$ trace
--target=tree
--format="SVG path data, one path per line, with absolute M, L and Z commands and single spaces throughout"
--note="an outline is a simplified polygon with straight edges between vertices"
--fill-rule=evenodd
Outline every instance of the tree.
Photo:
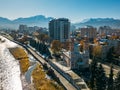
M 36 41 L 33 39 L 30 40 L 30 45 L 33 47 L 37 46 L 36 45 Z
M 66 41 L 63 46 L 67 51 L 70 49 L 69 46 L 70 42 L 68 41 Z
M 39 40 L 43 43 L 46 41 L 46 43 L 49 39 L 49 36 L 47 34 L 41 33 L 37 36 L 36 36 L 38 39 Z
M 97 44 L 97 45 L 93 47 L 93 59 L 99 58 L 100 57 L 102 48 L 101 45 Z
M 98 44 L 98 39 L 96 38 L 94 38 L 93 42 L 95 43 L 93 44 Z
M 46 54 L 51 57 L 51 53 L 46 45 Z
M 115 80 L 114 90 L 120 90 L 120 70 L 117 75 L 117 78 Z
M 39 52 L 42 53 L 42 43 L 39 43 Z
M 111 47 L 108 52 L 107 55 L 108 62 L 111 62 L 113 58 L 114 51 L 114 47 Z
M 44 69 L 47 70 L 49 69 L 47 63 L 44 63 L 43 66 Z
M 91 60 L 93 57 L 93 52 L 92 54 L 93 50 L 93 46 L 92 47 L 90 44 L 89 49 L 90 54 L 89 52 L 90 58 Z
M 113 90 L 113 66 L 111 66 L 110 72 L 108 80 L 108 84 L 107 82 L 108 85 L 107 90 Z
M 106 88 L 106 77 L 105 72 L 101 64 L 100 64 L 97 69 L 96 74 L 96 89 L 99 90 L 105 90 Z
M 39 50 L 39 42 L 36 42 L 36 44 L 35 49 L 38 50 Z
M 45 34 L 44 39 L 45 42 L 48 42 L 50 38 L 49 36 Z
M 115 49 L 115 51 L 114 51 L 116 55 L 116 56 L 120 56 L 120 42 Z
M 46 34 L 40 34 L 37 36 L 38 40 L 39 40 L 43 42 L 45 35 Z
M 97 63 L 94 59 L 91 63 L 90 68 L 90 74 L 91 72 L 90 79 L 90 86 L 91 90 L 94 90 L 95 84 L 96 73 L 97 67 Z
M 80 51 L 83 52 L 83 51 L 84 47 L 83 49 L 84 45 L 84 41 L 82 39 L 80 42 Z
M 61 42 L 58 40 L 53 40 L 51 46 L 51 48 L 52 52 L 56 54 L 57 53 L 59 53 L 62 48 L 61 46 Z
M 41 47 L 40 49 L 40 53 L 43 54 L 45 53 L 44 48 L 45 50 L 45 46 L 44 43 L 41 43 L 40 47 Z

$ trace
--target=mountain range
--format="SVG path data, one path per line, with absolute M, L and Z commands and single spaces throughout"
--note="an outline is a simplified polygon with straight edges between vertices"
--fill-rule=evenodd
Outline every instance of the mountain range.
M 97 28 L 99 28 L 101 26 L 109 26 L 113 28 L 120 29 L 120 20 L 119 19 L 109 18 L 93 18 L 89 19 L 86 19 L 81 22 L 73 24 L 77 27 L 83 27 L 89 25 L 89 26 L 93 26 Z
M 48 27 L 48 22 L 53 19 L 55 18 L 51 17 L 46 17 L 43 15 L 36 15 L 38 16 L 34 16 L 25 18 L 18 18 L 14 20 L 10 20 L 6 18 L 0 17 L 0 28 L 4 29 L 8 28 L 13 29 L 18 29 L 18 28 L 20 24 L 24 24 L 30 26 L 35 26 L 44 27 Z M 119 19 L 109 18 L 89 18 L 91 19 L 86 19 L 81 22 L 77 23 L 73 23 L 71 24 L 77 27 L 77 28 L 86 26 L 87 25 L 93 26 L 99 28 L 97 27 L 104 26 L 109 26 L 113 28 L 119 28 L 120 30 L 120 21 Z
M 20 24 L 24 24 L 30 26 L 37 26 L 44 27 L 48 27 L 48 22 L 52 19 L 54 18 L 50 17 L 46 17 L 42 15 L 36 15 L 38 16 L 34 16 L 25 18 L 18 18 L 14 20 L 10 20 L 6 18 L 0 17 L 0 28 L 4 28 L 4 29 L 8 28 L 13 29 L 18 29 L 18 28 Z

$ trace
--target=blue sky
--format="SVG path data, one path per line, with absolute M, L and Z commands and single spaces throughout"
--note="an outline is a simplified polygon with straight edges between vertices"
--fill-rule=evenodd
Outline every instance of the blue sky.
M 10 19 L 14 19 L 20 17 L 27 17 L 37 15 L 43 15 L 57 18 L 64 17 L 69 18 L 72 22 L 76 22 L 80 21 L 84 19 L 91 18 L 104 18 L 108 17 L 109 18 L 113 18 L 120 19 L 120 0 L 0 0 L 0 15 L 1 17 L 5 17 Z

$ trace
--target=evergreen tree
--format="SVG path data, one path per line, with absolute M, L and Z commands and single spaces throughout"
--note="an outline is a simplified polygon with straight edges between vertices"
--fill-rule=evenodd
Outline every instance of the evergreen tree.
M 114 90 L 120 90 L 120 72 L 118 72 L 117 77 L 115 80 Z
M 91 73 L 90 80 L 90 86 L 91 90 L 94 90 L 95 85 L 94 84 L 94 74 Z
M 34 46 L 35 42 L 33 39 L 31 42 L 32 48 Z
M 106 61 L 111 62 L 113 58 L 114 48 L 115 47 L 111 47 L 108 52 L 107 54 L 107 58 L 108 60 Z
M 33 46 L 33 39 L 30 40 L 30 45 Z
M 51 56 L 51 54 L 48 48 L 46 50 L 47 55 L 50 56 Z
M 97 67 L 97 62 L 94 60 L 93 60 L 90 66 L 90 73 L 91 71 L 90 80 L 90 86 L 91 90 L 94 90 L 95 84 L 96 73 Z
M 42 53 L 47 54 L 46 50 L 47 52 L 47 47 L 44 43 L 43 50 L 44 52 Z
M 106 77 L 105 72 L 101 64 L 100 64 L 97 69 L 96 74 L 96 89 L 99 90 L 105 90 L 106 88 Z
M 39 52 L 41 53 L 42 48 L 42 44 L 40 42 L 39 44 Z
M 113 90 L 113 66 L 111 66 L 110 72 L 108 80 L 108 86 L 107 90 Z
M 40 42 L 38 42 L 38 48 L 37 49 L 39 53 L 40 43 Z
M 44 54 L 44 45 L 45 44 L 41 43 L 41 54 Z
M 38 44 L 40 43 L 36 42 L 35 49 L 38 50 Z

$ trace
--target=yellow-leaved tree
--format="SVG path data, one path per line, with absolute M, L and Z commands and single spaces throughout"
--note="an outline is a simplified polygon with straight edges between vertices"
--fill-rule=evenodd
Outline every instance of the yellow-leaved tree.
M 93 59 L 98 58 L 100 57 L 102 48 L 101 45 L 97 44 L 97 45 L 93 47 Z
M 30 65 L 30 64 L 27 53 L 26 53 L 24 49 L 19 47 L 15 47 L 17 48 L 11 48 L 9 49 L 12 54 L 15 58 L 15 59 L 19 60 L 21 71 L 23 73 L 25 73 L 28 69 Z
M 60 41 L 58 40 L 53 40 L 51 44 L 51 49 L 54 54 L 55 54 L 59 53 L 62 48 L 62 45 Z
M 83 52 L 84 46 L 84 41 L 82 39 L 80 42 L 80 51 Z

